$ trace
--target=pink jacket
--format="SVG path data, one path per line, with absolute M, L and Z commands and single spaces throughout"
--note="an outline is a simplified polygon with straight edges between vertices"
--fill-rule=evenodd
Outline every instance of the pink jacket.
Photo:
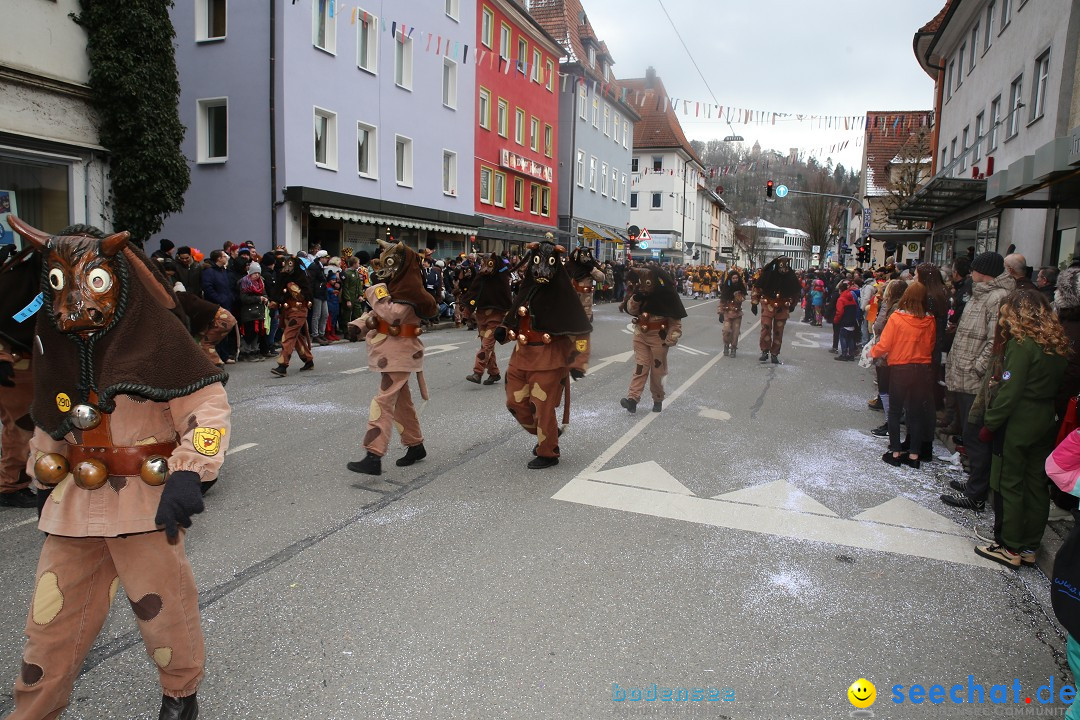
M 1077 481 L 1080 476 L 1080 429 L 1068 434 L 1045 461 L 1045 472 L 1062 491 L 1075 495 L 1080 496 L 1080 491 L 1077 487 Z

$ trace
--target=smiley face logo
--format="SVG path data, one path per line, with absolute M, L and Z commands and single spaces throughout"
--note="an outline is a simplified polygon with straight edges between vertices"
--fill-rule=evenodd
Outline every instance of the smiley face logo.
M 198 427 L 194 429 L 192 440 L 195 450 L 202 455 L 210 457 L 217 455 L 220 450 L 221 441 L 224 431 L 214 428 Z
M 861 709 L 869 708 L 876 701 L 876 689 L 874 685 L 864 678 L 860 678 L 848 688 L 848 699 L 854 707 Z
M 66 393 L 62 393 L 57 394 L 55 399 L 57 407 L 60 411 L 65 413 L 70 411 L 72 406 L 70 397 Z

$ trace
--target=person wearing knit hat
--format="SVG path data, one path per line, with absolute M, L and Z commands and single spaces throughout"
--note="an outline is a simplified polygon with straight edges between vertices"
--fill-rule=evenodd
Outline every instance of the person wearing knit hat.
M 262 348 L 265 344 L 264 337 L 267 331 L 266 309 L 269 303 L 264 281 L 261 275 L 262 269 L 258 262 L 253 261 L 248 264 L 245 275 L 239 283 L 240 292 L 239 301 L 239 323 L 241 339 L 241 346 L 238 360 L 244 361 L 265 361 Z
M 948 389 L 956 394 L 956 415 L 963 423 L 962 434 L 965 451 L 969 459 L 969 475 L 967 483 L 956 482 L 953 488 L 956 493 L 942 495 L 940 500 L 951 506 L 980 511 L 984 508 L 989 489 L 991 470 L 991 446 L 980 438 L 981 412 L 970 412 L 989 372 L 993 371 L 992 365 L 1002 357 L 993 355 L 992 350 L 1000 306 L 1004 300 L 1015 288 L 1015 280 L 1006 273 L 1004 259 L 1000 254 L 991 251 L 978 254 L 971 262 L 971 297 L 964 308 L 949 351 L 946 369 L 946 384 Z
M 249 276 L 256 273 L 261 274 L 262 270 L 261 265 L 257 262 L 252 261 L 248 266 L 246 273 Z

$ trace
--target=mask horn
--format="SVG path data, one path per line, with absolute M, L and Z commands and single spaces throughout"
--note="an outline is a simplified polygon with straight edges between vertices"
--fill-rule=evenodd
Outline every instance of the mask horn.
M 124 249 L 130 237 L 130 232 L 126 231 L 112 234 L 108 236 L 101 241 L 101 254 L 108 257 L 114 256 L 119 252 Z
M 378 244 L 383 250 L 388 249 L 394 247 L 394 244 L 388 242 L 380 238 L 375 238 Z
M 8 213 L 7 218 L 8 223 L 11 228 L 25 239 L 30 242 L 35 249 L 39 251 L 44 251 L 50 239 L 50 235 L 34 228 L 23 222 L 16 216 Z

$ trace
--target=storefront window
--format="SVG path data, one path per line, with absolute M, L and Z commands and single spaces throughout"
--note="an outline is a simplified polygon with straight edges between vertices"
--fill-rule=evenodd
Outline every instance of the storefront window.
M 12 212 L 31 225 L 47 232 L 54 233 L 71 224 L 70 213 L 71 204 L 70 193 L 70 166 L 66 164 L 49 163 L 21 157 L 0 156 L 0 199 L 5 208 L 4 213 Z

